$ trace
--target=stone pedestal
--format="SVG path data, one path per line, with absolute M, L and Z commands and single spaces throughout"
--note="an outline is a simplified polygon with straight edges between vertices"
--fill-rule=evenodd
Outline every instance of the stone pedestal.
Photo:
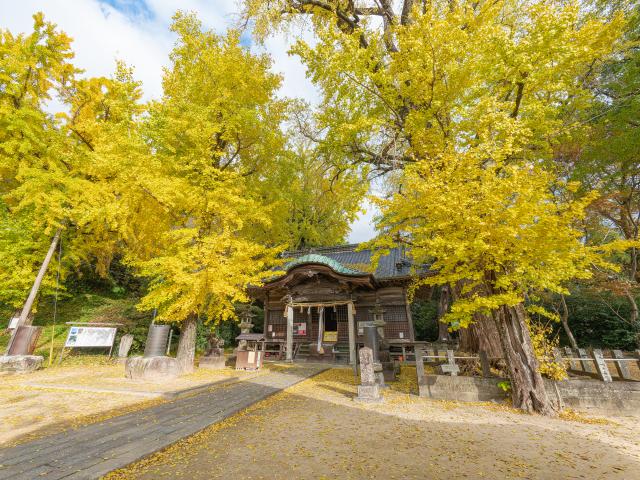
M 125 365 L 125 373 L 126 377 L 136 380 L 161 380 L 172 379 L 178 377 L 180 373 L 179 364 L 175 358 L 163 356 L 155 357 L 145 357 L 138 356 L 128 358 Z
M 37 370 L 41 368 L 43 361 L 43 357 L 34 355 L 9 355 L 5 356 L 0 356 L 0 372 L 15 373 L 29 373 Z
M 199 359 L 199 366 L 204 368 L 215 369 L 221 369 L 225 367 L 224 340 L 217 337 L 215 333 L 212 332 L 208 338 L 207 348 L 204 355 Z
M 223 350 L 219 348 L 220 352 L 212 352 L 200 358 L 199 363 L 199 367 L 203 368 L 216 369 L 220 369 L 225 368 L 225 361 L 226 361 Z
M 380 391 L 380 387 L 377 383 L 372 385 L 358 385 L 358 395 L 355 399 L 360 402 L 371 403 L 383 403 L 383 398 Z

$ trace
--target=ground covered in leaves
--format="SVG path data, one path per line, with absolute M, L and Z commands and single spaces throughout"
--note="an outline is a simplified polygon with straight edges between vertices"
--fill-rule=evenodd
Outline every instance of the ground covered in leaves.
M 55 366 L 25 375 L 0 375 L 0 446 L 4 447 L 79 426 L 100 421 L 154 405 L 164 401 L 163 394 L 206 385 L 212 383 L 232 379 L 243 379 L 256 375 L 250 372 L 237 372 L 231 367 L 221 370 L 198 369 L 193 373 L 173 380 L 153 382 L 134 381 L 125 377 L 124 366 L 102 356 L 94 358 L 83 357 L 82 363 L 75 363 L 71 358 L 60 367 Z
M 331 478 L 354 479 L 526 478 L 531 479 L 563 478 L 636 479 L 640 470 L 639 417 L 600 418 L 575 412 L 565 412 L 560 418 L 552 419 L 522 414 L 504 405 L 486 404 L 463 404 L 422 399 L 408 393 L 416 390 L 415 373 L 406 368 L 400 381 L 385 392 L 385 404 L 367 405 L 354 402 L 357 382 L 349 369 L 332 369 L 257 404 L 236 415 L 133 465 L 109 475 L 108 480 L 132 479 L 187 478 L 191 480 L 221 478 L 266 479 Z

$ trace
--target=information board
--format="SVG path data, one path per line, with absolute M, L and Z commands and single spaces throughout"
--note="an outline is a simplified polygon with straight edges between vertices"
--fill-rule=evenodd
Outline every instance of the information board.
M 68 336 L 66 340 L 65 347 L 75 348 L 76 347 L 111 347 L 114 342 L 117 328 L 108 327 L 71 327 Z
M 325 331 L 323 337 L 323 341 L 326 342 L 337 342 L 338 335 L 338 331 Z
M 299 323 L 294 323 L 293 326 L 293 334 L 296 335 L 302 336 L 306 336 L 307 332 L 307 326 L 306 322 L 303 322 Z

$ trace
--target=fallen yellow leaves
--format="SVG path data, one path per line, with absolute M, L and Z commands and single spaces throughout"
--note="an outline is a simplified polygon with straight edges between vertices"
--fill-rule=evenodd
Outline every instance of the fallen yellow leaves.
M 192 480 L 236 477 L 241 478 L 331 478 L 358 479 L 383 478 L 392 479 L 443 478 L 447 475 L 456 478 L 547 478 L 538 476 L 556 450 L 564 453 L 553 460 L 558 478 L 574 470 L 596 475 L 601 471 L 611 471 L 612 467 L 593 461 L 595 452 L 608 446 L 589 439 L 593 432 L 579 430 L 598 428 L 599 423 L 586 427 L 569 427 L 565 421 L 526 415 L 506 404 L 433 401 L 402 392 L 413 389 L 411 367 L 404 367 L 398 380 L 384 391 L 385 403 L 373 405 L 354 403 L 358 381 L 350 368 L 333 368 L 258 403 L 241 412 L 141 461 L 105 476 L 107 480 L 173 478 L 188 477 Z M 640 449 L 618 436 L 607 441 L 623 444 L 640 456 Z
M 566 408 L 559 413 L 559 418 L 563 420 L 570 421 L 587 424 L 596 425 L 617 425 L 619 424 L 609 419 L 604 418 L 600 417 L 590 417 L 583 414 L 570 408 Z

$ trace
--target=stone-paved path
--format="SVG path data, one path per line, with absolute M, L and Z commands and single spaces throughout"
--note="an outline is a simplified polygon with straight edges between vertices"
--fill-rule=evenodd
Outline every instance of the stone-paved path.
M 326 366 L 300 365 L 278 372 L 272 372 L 242 381 L 224 385 L 206 392 L 100 422 L 46 437 L 13 447 L 0 450 L 0 480 L 63 479 L 95 479 L 113 470 L 127 465 L 230 416 L 258 401 L 324 370 Z

